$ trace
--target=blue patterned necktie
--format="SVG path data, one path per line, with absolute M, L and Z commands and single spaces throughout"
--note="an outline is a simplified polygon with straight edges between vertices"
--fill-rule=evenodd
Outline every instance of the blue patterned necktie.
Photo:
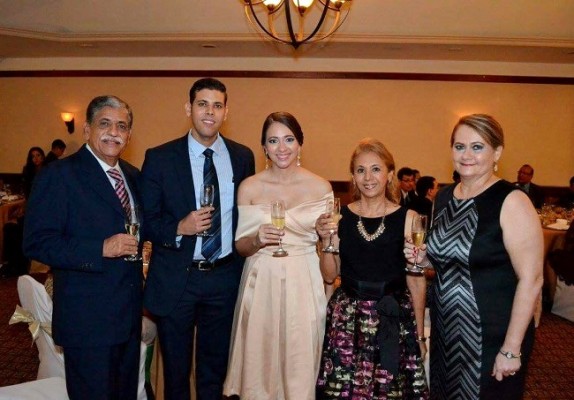
M 220 198 L 220 194 L 216 170 L 212 158 L 213 152 L 214 151 L 208 148 L 203 153 L 205 157 L 203 173 L 204 184 L 210 184 L 214 186 L 214 200 L 213 207 L 215 208 L 211 216 L 211 224 L 212 226 L 209 231 L 211 236 L 203 237 L 202 244 L 202 248 L 201 252 L 205 259 L 212 262 L 218 259 L 222 252 L 221 245 L 221 221 Z

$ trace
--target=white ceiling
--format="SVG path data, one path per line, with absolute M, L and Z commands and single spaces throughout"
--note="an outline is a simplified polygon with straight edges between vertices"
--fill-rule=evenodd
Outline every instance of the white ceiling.
M 242 0 L 0 0 L 0 59 L 38 57 L 259 57 L 431 60 L 496 61 L 574 64 L 574 0 L 353 0 L 349 16 L 339 31 L 329 40 L 301 47 L 297 52 L 289 46 L 263 40 L 245 18 Z

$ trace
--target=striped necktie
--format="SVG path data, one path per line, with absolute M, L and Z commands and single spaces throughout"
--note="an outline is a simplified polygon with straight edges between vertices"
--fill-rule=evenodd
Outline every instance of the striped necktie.
M 203 237 L 202 244 L 202 248 L 201 252 L 205 259 L 212 262 L 218 259 L 222 252 L 221 243 L 221 221 L 220 198 L 220 194 L 216 170 L 212 158 L 213 152 L 214 151 L 208 148 L 203 153 L 205 157 L 203 173 L 204 184 L 210 184 L 214 185 L 214 202 L 213 204 L 214 210 L 211 216 L 211 221 L 210 236 Z
M 124 180 L 120 172 L 117 169 L 111 168 L 106 172 L 115 180 L 115 190 L 117 195 L 126 214 L 130 214 L 130 202 L 128 194 L 126 189 Z

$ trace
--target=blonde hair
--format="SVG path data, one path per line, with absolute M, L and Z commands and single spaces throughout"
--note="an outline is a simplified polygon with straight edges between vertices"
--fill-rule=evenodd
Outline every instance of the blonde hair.
M 361 140 L 356 147 L 352 154 L 349 167 L 351 175 L 353 175 L 356 160 L 361 154 L 371 152 L 377 155 L 382 160 L 388 171 L 393 173 L 387 183 L 385 191 L 385 197 L 392 202 L 397 203 L 399 197 L 397 179 L 394 173 L 395 169 L 395 163 L 392 155 L 382 142 L 376 139 L 370 138 L 367 137 Z M 351 194 L 353 199 L 356 200 L 360 198 L 360 193 L 356 186 L 353 179 L 351 179 Z
M 467 126 L 474 130 L 493 148 L 504 147 L 504 136 L 502 126 L 492 116 L 485 114 L 472 114 L 461 117 L 452 130 L 450 142 L 451 147 L 453 146 L 455 133 L 458 128 L 463 125 Z

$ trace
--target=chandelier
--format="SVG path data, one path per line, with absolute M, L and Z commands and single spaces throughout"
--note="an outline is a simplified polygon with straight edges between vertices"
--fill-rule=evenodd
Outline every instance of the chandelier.
M 244 0 L 244 9 L 248 20 L 255 28 L 259 27 L 262 31 L 274 40 L 291 45 L 296 49 L 302 44 L 311 43 L 325 39 L 335 33 L 348 16 L 351 0 Z M 315 21 L 316 25 L 312 24 L 308 34 L 304 33 L 306 29 L 305 16 L 313 10 L 318 11 Z M 281 15 L 285 16 L 287 32 L 278 34 L 275 24 Z M 265 12 L 267 16 L 267 26 L 261 21 Z M 296 31 L 293 24 L 298 25 Z

